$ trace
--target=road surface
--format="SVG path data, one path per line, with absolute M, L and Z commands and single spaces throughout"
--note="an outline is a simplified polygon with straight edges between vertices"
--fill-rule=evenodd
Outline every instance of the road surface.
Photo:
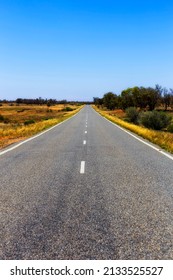
M 173 259 L 173 158 L 167 157 L 136 139 L 100 116 L 89 106 L 85 106 L 78 114 L 62 124 L 39 136 L 21 145 L 16 148 L 0 154 L 0 259 L 6 259 L 91 259 Z

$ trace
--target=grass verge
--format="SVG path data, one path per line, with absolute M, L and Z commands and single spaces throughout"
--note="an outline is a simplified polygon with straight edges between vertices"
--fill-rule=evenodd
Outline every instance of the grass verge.
M 145 128 L 135 124 L 129 123 L 115 116 L 110 115 L 108 111 L 106 111 L 99 109 L 95 106 L 93 106 L 93 110 L 94 109 L 101 115 L 114 123 L 115 123 L 120 126 L 127 129 L 132 132 L 144 138 L 166 150 L 169 152 L 173 153 L 173 134 L 168 132 L 161 131 L 157 131 Z
M 4 125 L 0 127 L 0 149 L 1 149 L 13 143 L 23 140 L 36 134 L 53 126 L 69 118 L 79 112 L 83 106 L 79 107 L 73 111 L 60 113 L 57 116 L 50 119 L 45 120 L 41 120 L 27 125 L 23 125 L 5 124 Z

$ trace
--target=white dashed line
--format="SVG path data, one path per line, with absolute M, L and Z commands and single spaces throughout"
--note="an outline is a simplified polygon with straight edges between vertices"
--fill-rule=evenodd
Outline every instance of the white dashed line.
M 87 131 L 85 131 L 85 134 L 87 134 Z
M 84 174 L 85 172 L 85 161 L 81 161 L 80 172 L 80 174 Z
M 84 140 L 83 143 L 83 145 L 86 145 L 86 140 Z

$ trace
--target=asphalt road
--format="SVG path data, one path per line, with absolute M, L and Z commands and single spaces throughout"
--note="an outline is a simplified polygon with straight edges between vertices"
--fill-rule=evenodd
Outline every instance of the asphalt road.
M 173 159 L 169 158 L 134 138 L 100 116 L 89 106 L 85 106 L 77 115 L 46 133 L 6 153 L 0 155 L 0 259 L 148 259 L 173 259 Z

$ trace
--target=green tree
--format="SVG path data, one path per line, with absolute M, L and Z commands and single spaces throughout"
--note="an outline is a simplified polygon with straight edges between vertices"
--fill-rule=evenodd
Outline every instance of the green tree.
M 147 107 L 148 103 L 148 93 L 146 88 L 145 87 L 142 87 L 138 88 L 138 90 L 137 94 L 135 93 L 134 92 L 134 96 L 136 107 L 140 107 L 138 108 L 143 109 Z
M 96 106 L 98 106 L 103 104 L 103 98 L 93 97 L 93 101 Z
M 128 89 L 122 91 L 121 94 L 121 108 L 124 109 L 128 108 L 129 107 L 133 107 L 135 106 L 133 96 L 133 90 L 132 88 L 128 88 Z
M 109 92 L 105 94 L 104 93 L 103 99 L 103 103 L 106 108 L 112 110 L 116 108 L 118 104 L 118 102 L 117 95 L 113 94 L 115 93 Z
M 163 101 L 165 109 L 166 112 L 167 108 L 168 107 L 171 105 L 171 95 L 165 87 L 163 90 Z
M 160 91 L 156 91 L 158 90 L 153 88 L 149 87 L 147 89 L 147 98 L 149 109 L 150 111 L 154 110 L 159 101 L 161 97 L 160 93 L 158 92 Z

